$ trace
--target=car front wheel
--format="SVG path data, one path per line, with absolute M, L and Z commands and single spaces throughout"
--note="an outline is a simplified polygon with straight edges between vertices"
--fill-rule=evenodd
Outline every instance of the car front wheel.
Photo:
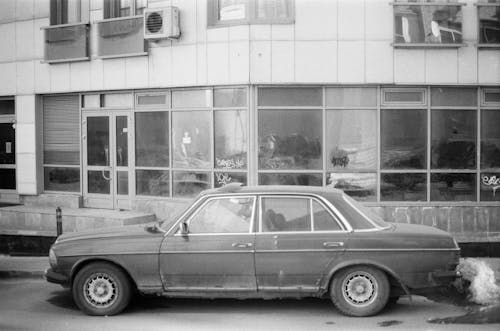
M 389 298 L 390 290 L 389 283 L 386 275 L 378 269 L 368 266 L 354 266 L 339 271 L 333 278 L 330 290 L 331 299 L 339 311 L 348 316 L 371 316 L 376 314 L 384 308 Z
M 73 282 L 72 291 L 75 302 L 82 311 L 89 315 L 101 316 L 118 314 L 128 305 L 131 295 L 130 283 L 127 277 L 120 269 L 113 265 L 99 262 L 90 264 L 82 268 L 77 274 Z

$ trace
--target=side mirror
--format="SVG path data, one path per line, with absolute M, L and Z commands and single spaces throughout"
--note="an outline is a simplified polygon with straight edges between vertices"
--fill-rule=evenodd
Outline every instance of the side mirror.
M 182 235 L 187 235 L 189 232 L 187 223 L 183 222 L 179 224 L 179 230 Z

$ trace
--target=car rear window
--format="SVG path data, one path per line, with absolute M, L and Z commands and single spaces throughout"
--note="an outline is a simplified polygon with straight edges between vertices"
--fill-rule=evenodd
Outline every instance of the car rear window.
M 350 224 L 354 230 L 372 229 L 389 227 L 389 224 L 385 222 L 382 218 L 368 208 L 346 195 L 343 195 L 342 198 L 339 198 L 334 201 L 334 204 Z

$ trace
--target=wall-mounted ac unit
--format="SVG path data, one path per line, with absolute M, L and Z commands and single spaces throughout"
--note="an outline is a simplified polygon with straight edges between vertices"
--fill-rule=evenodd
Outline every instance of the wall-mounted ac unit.
M 180 34 L 179 19 L 179 8 L 170 6 L 163 8 L 150 8 L 144 10 L 144 38 L 147 39 L 179 38 Z

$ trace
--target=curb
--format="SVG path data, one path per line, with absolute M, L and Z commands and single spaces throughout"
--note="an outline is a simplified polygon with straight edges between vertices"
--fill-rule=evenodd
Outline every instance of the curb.
M 0 280 L 11 279 L 18 279 L 22 278 L 27 279 L 43 279 L 44 277 L 44 271 L 0 271 Z

